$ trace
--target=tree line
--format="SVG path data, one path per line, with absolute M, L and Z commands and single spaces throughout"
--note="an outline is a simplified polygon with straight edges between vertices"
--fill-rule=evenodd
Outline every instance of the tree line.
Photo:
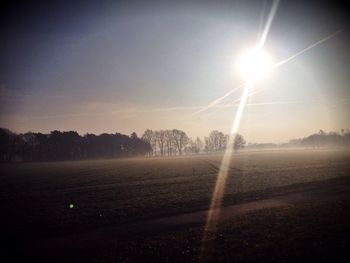
M 146 142 L 137 137 L 136 133 L 132 133 L 130 137 L 119 133 L 113 134 L 104 133 L 100 135 L 88 134 L 81 136 L 76 132 L 72 131 L 65 132 L 57 131 L 53 131 L 48 134 L 30 132 L 22 134 L 16 134 L 6 129 L 0 128 L 0 160 L 5 162 L 12 161 L 52 161 L 77 160 L 99 158 L 112 158 L 116 157 L 144 155 L 151 151 L 151 146 Z
M 343 148 L 344 147 L 350 147 L 350 130 L 348 129 L 341 129 L 341 131 L 339 132 L 328 132 L 328 133 L 320 129 L 318 133 L 315 133 L 303 138 L 295 139 L 291 140 L 287 145 L 292 146 L 312 148 L 339 147 Z
M 190 138 L 184 131 L 176 129 L 160 130 L 154 130 L 147 129 L 144 133 L 141 138 L 145 141 L 149 143 L 152 149 L 149 155 L 156 156 L 170 156 L 187 154 L 212 153 L 216 153 L 223 152 L 227 147 L 229 141 L 230 135 L 228 135 L 216 130 L 211 131 L 209 135 L 204 138 L 204 143 L 198 136 L 194 139 Z M 242 135 L 236 134 L 234 137 L 233 149 L 231 150 L 237 151 L 242 148 L 243 148 L 246 143 Z
M 341 132 L 333 132 L 335 131 L 327 132 L 320 130 L 318 132 L 302 138 L 293 139 L 286 143 L 279 144 L 273 143 L 250 143 L 246 145 L 246 149 L 259 149 L 282 148 L 291 148 L 289 147 L 306 148 L 316 149 L 321 148 L 350 148 L 350 129 L 341 129 Z
M 57 130 L 47 134 L 30 132 L 22 134 L 16 134 L 7 129 L 0 128 L 0 161 L 4 162 L 15 161 L 52 161 L 77 160 L 101 158 L 110 158 L 130 156 L 163 156 L 190 155 L 204 153 L 217 153 L 224 152 L 228 146 L 230 135 L 222 133 L 221 131 L 213 130 L 202 140 L 198 137 L 192 139 L 183 131 L 178 129 L 156 130 L 147 129 L 140 139 L 134 131 L 130 136 L 118 133 L 112 134 L 103 133 L 99 135 L 91 134 L 86 134 L 81 136 L 75 131 L 62 132 Z M 268 144 L 247 144 L 243 136 L 239 134 L 235 134 L 233 138 L 232 150 L 237 151 L 245 147 L 253 149 L 284 147 L 297 147 L 312 148 L 335 147 L 350 147 L 350 133 L 349 129 L 342 129 L 340 133 L 336 132 L 325 132 L 321 130 L 317 133 L 302 138 L 290 140 L 288 143 L 280 144 L 266 143 Z
M 4 162 L 17 161 L 56 161 L 122 157 L 129 156 L 173 156 L 177 155 L 221 152 L 225 151 L 229 136 L 215 130 L 210 132 L 209 136 L 204 138 L 204 143 L 198 136 L 194 139 L 190 138 L 184 131 L 176 129 L 154 131 L 147 129 L 140 139 L 135 132 L 129 136 L 118 133 L 112 134 L 103 133 L 99 135 L 91 134 L 80 135 L 74 131 L 61 132 L 56 130 L 47 134 L 30 132 L 17 134 L 7 129 L 0 128 L 0 161 Z M 243 136 L 236 134 L 233 150 L 237 151 L 244 146 L 245 142 Z

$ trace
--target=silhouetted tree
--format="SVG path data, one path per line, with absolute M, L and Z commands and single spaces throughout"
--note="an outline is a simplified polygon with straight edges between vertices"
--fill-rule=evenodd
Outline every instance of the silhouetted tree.
M 12 150 L 13 145 L 15 138 L 16 135 L 7 129 L 0 128 L 0 160 L 3 161 L 9 161 L 11 158 L 10 154 Z
M 136 133 L 134 132 L 132 132 L 130 136 L 130 138 L 135 140 L 139 138 L 138 137 Z
M 168 156 L 177 154 L 182 155 L 185 149 L 189 142 L 189 138 L 185 132 L 177 129 L 167 130 L 154 131 L 147 129 L 144 133 L 142 137 L 143 140 L 149 142 L 152 147 L 153 151 L 153 155 L 155 156 L 159 154 L 163 156 L 163 155 L 167 154 Z M 159 149 L 159 152 L 156 150 Z
M 188 154 L 199 154 L 202 148 L 202 142 L 198 136 L 195 140 L 193 140 L 190 138 L 186 147 L 185 148 L 185 153 Z
M 227 147 L 229 139 L 229 135 L 225 135 L 221 132 L 216 130 L 210 132 L 209 136 L 204 138 L 204 147 L 202 142 L 198 136 L 195 140 L 190 139 L 185 132 L 177 129 L 154 131 L 147 129 L 140 140 L 135 132 L 129 136 L 118 133 L 112 134 L 103 133 L 99 135 L 89 134 L 81 136 L 76 132 L 72 131 L 65 132 L 57 131 L 53 131 L 49 134 L 36 133 L 30 132 L 22 134 L 16 134 L 6 129 L 0 128 L 0 161 L 4 162 L 13 161 L 47 161 L 70 160 L 88 159 L 97 158 L 111 158 L 123 156 L 148 155 L 166 155 L 198 154 L 202 151 L 207 153 L 218 152 L 223 152 Z M 248 147 L 254 148 L 290 147 L 290 146 L 319 148 L 324 147 L 350 147 L 350 133 L 349 129 L 342 129 L 340 133 L 334 132 L 327 132 L 320 130 L 319 132 L 300 139 L 294 139 L 287 143 L 282 145 L 272 144 L 249 144 Z M 237 151 L 245 146 L 246 143 L 242 135 L 236 133 L 234 140 L 233 150 Z
M 155 134 L 152 130 L 148 129 L 147 129 L 142 136 L 142 140 L 148 143 L 151 147 L 153 155 L 157 154 L 156 153 L 156 141 Z
M 166 138 L 165 133 L 165 131 L 163 130 L 159 130 L 161 131 L 157 131 L 156 134 L 158 145 L 160 150 L 160 154 L 163 156 L 165 153 L 164 151 Z
M 47 161 L 70 160 L 74 160 L 90 158 L 109 158 L 121 156 L 125 156 L 144 155 L 152 151 L 150 144 L 138 138 L 135 133 L 129 136 L 118 133 L 114 134 L 107 134 L 105 133 L 100 135 L 88 134 L 82 137 L 77 132 L 71 131 L 65 132 L 53 131 L 49 134 L 33 133 L 31 132 L 23 134 L 15 134 L 5 129 L 0 129 L 0 161 Z
M 184 132 L 180 130 L 174 129 L 173 128 L 172 133 L 173 140 L 179 154 L 180 155 L 182 155 L 184 147 L 186 146 L 189 140 L 189 139 L 185 132 Z
M 197 154 L 199 154 L 201 150 L 203 147 L 203 143 L 199 137 L 198 136 L 194 142 L 194 152 Z
M 225 149 L 226 145 L 226 140 L 225 135 L 221 132 L 216 130 L 212 130 L 214 131 L 211 131 L 207 140 L 206 139 L 207 146 L 207 150 L 208 148 L 209 152 L 221 152 Z
M 174 146 L 173 134 L 171 130 L 167 130 L 164 132 L 166 148 L 168 156 L 170 156 L 174 154 L 175 153 Z
M 236 153 L 237 151 L 245 146 L 246 142 L 243 136 L 239 134 L 237 134 L 233 136 L 235 136 L 235 138 L 233 148 Z
M 208 137 L 205 138 L 205 148 L 207 152 L 222 152 L 225 148 L 225 137 L 223 133 L 217 130 L 214 130 L 210 132 Z

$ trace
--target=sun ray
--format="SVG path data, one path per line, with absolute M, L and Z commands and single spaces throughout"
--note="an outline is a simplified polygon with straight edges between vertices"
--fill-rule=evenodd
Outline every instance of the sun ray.
M 265 43 L 273 21 L 279 5 L 280 0 L 274 0 L 272 4 L 268 18 L 266 23 L 262 34 L 257 46 L 258 48 L 262 48 L 263 47 Z
M 229 96 L 236 91 L 242 88 L 243 88 L 243 84 L 240 84 L 240 85 L 232 89 L 228 92 L 222 96 L 209 103 L 209 104 L 203 107 L 199 110 L 193 113 L 193 115 L 196 115 L 211 108 L 215 106 L 223 100 Z
M 203 236 L 201 252 L 201 258 L 205 257 L 208 250 L 208 240 L 211 234 L 215 235 L 216 231 L 217 222 L 219 218 L 222 201 L 228 173 L 229 165 L 231 160 L 233 147 L 235 139 L 241 120 L 242 116 L 250 91 L 254 85 L 254 81 L 257 80 L 252 78 L 250 80 L 245 78 L 245 82 L 242 94 L 240 99 L 238 108 L 235 115 L 231 129 L 228 141 L 221 164 L 211 201 Z M 279 2 L 279 0 L 275 0 L 272 5 L 270 11 L 262 36 L 258 45 L 258 49 L 262 50 L 277 10 Z
M 219 218 L 223 195 L 229 168 L 229 164 L 231 160 L 233 147 L 236 133 L 237 134 L 239 126 L 247 99 L 249 94 L 249 92 L 253 85 L 253 83 L 247 82 L 244 88 L 240 101 L 231 129 L 229 138 L 225 152 L 221 163 L 220 168 L 216 182 L 209 209 L 206 222 L 202 243 L 202 252 L 204 257 L 207 250 L 208 240 L 211 234 L 215 234 L 216 230 L 216 225 Z
M 299 51 L 293 55 L 277 63 L 272 67 L 277 68 L 283 65 L 297 57 L 311 49 L 321 44 L 334 37 L 345 30 L 341 29 L 340 29 L 324 38 L 314 43 L 303 49 Z

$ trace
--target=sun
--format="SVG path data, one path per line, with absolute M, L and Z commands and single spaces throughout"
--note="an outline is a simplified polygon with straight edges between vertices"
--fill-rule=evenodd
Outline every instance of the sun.
M 237 62 L 238 69 L 241 76 L 247 81 L 253 82 L 264 79 L 269 76 L 273 68 L 272 58 L 267 54 L 267 52 L 260 48 L 254 48 L 246 51 L 240 56 Z

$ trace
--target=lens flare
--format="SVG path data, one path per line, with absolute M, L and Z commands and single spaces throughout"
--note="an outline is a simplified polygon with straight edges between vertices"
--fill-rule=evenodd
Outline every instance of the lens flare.
M 216 232 L 216 228 L 220 213 L 224 192 L 224 190 L 229 173 L 229 169 L 232 156 L 233 147 L 235 139 L 240 123 L 247 100 L 249 93 L 253 86 L 253 82 L 247 82 L 244 87 L 241 97 L 239 105 L 235 115 L 226 149 L 224 153 L 220 168 L 213 193 L 208 213 L 203 235 L 201 251 L 200 260 L 201 261 L 206 257 L 208 252 L 210 249 L 210 240 Z
M 211 243 L 215 240 L 217 224 L 219 220 L 221 207 L 223 199 L 226 182 L 229 175 L 229 169 L 231 162 L 232 154 L 232 150 L 234 142 L 235 134 L 237 134 L 244 109 L 247 104 L 247 98 L 253 93 L 250 93 L 256 82 L 267 77 L 272 71 L 272 70 L 281 66 L 307 51 L 334 37 L 344 30 L 340 30 L 300 51 L 288 58 L 277 63 L 274 63 L 270 57 L 263 49 L 264 44 L 269 30 L 278 7 L 279 1 L 275 0 L 270 11 L 270 15 L 259 43 L 256 48 L 247 51 L 239 58 L 238 63 L 239 71 L 245 81 L 242 94 L 239 100 L 239 105 L 235 115 L 231 129 L 228 143 L 223 157 L 213 193 L 205 224 L 199 261 L 205 261 L 213 247 Z M 234 91 L 231 91 L 220 98 L 214 101 L 198 112 L 201 112 L 215 106 Z

